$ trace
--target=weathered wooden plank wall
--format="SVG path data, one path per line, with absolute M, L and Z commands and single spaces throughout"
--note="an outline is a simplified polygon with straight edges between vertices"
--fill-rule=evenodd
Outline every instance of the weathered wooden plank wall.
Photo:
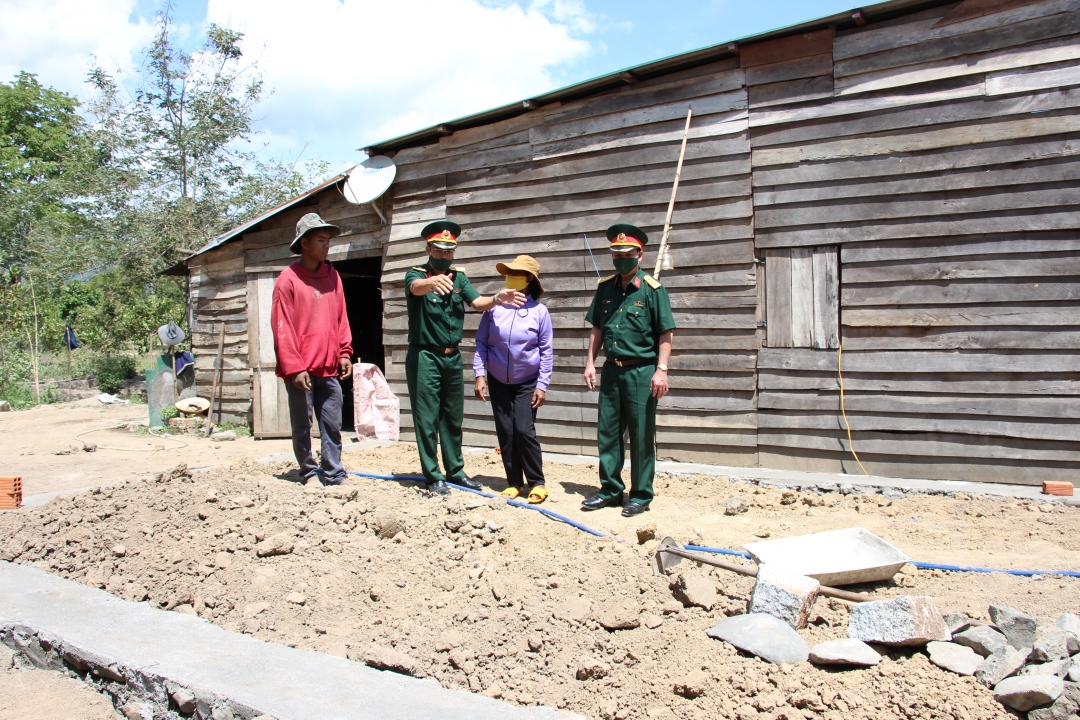
M 750 109 L 756 242 L 771 257 L 783 248 L 840 245 L 840 316 L 848 418 L 855 433 L 855 446 L 868 470 L 882 474 L 1024 482 L 1074 475 L 1080 448 L 1078 353 L 1080 349 L 1080 264 L 1076 231 L 1080 223 L 1080 146 L 1074 133 L 1080 123 L 1080 2 L 1050 0 L 957 22 L 940 22 L 956 5 L 838 33 L 832 48 L 834 98 L 819 85 L 820 98 Z M 850 454 L 839 403 L 836 352 L 782 347 L 779 342 L 759 354 L 759 449 L 762 465 L 860 472 Z M 774 277 L 766 265 L 766 285 Z
M 196 381 L 202 394 L 208 395 L 213 381 L 219 326 L 223 321 L 226 328 L 223 375 L 220 393 L 223 421 L 250 424 L 255 420 L 252 369 L 258 365 L 260 333 L 269 332 L 268 302 L 254 302 L 251 297 L 260 277 L 265 278 L 281 271 L 296 259 L 288 248 L 295 235 L 295 224 L 305 213 L 318 212 L 326 221 L 339 224 L 343 234 L 333 240 L 329 259 L 338 260 L 381 255 L 387 231 L 370 205 L 360 207 L 347 203 L 336 185 L 264 220 L 249 232 L 189 261 L 192 311 L 192 343 L 196 361 Z M 282 408 L 274 383 L 262 382 L 262 391 L 274 395 L 263 404 L 268 408 Z
M 658 419 L 660 455 L 671 458 L 756 465 L 756 401 L 754 367 L 757 345 L 756 296 L 746 90 L 743 70 L 732 60 L 561 105 L 549 106 L 511 120 L 453 134 L 434 145 L 402 150 L 395 155 L 399 180 L 395 183 L 392 228 L 384 266 L 385 338 L 391 383 L 408 408 L 403 362 L 407 346 L 403 278 L 406 268 L 424 262 L 424 244 L 418 237 L 423 224 L 446 217 L 464 227 L 456 258 L 482 293 L 491 293 L 503 284 L 494 264 L 524 252 L 538 258 L 555 331 L 556 365 L 547 403 L 538 414 L 538 433 L 548 450 L 595 453 L 596 394 L 587 392 L 581 378 L 589 329 L 583 317 L 598 279 L 585 245 L 587 235 L 602 274 L 612 273 L 604 230 L 615 221 L 637 223 L 659 241 L 688 106 L 695 110 L 670 243 L 677 268 L 661 277 L 671 294 L 677 322 L 671 394 L 661 402 Z M 465 426 L 467 443 L 490 446 L 495 443 L 490 407 L 472 398 L 467 391 Z M 472 334 L 480 315 L 469 313 L 463 347 L 467 382 L 471 387 Z M 655 242 L 645 264 L 655 263 Z

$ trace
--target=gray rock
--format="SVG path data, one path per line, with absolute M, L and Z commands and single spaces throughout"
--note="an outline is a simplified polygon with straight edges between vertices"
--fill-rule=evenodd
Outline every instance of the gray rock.
M 983 657 L 987 657 L 1009 645 L 1006 637 L 1001 633 L 988 626 L 975 626 L 956 635 L 951 639 L 955 643 L 968 646 Z
M 214 433 L 212 435 L 212 439 L 215 441 L 235 441 L 237 438 L 235 431 L 230 430 Z
M 1035 708 L 1051 704 L 1064 692 L 1064 686 L 1062 680 L 1054 676 L 1021 676 L 1004 679 L 994 687 L 994 698 L 999 702 L 1015 710 L 1023 712 Z
M 415 675 L 417 671 L 417 662 L 409 656 L 392 648 L 371 643 L 362 653 L 363 662 L 367 665 L 382 670 L 386 670 L 407 675 Z
M 1017 673 L 1018 676 L 1033 675 L 1053 675 L 1063 678 L 1068 674 L 1073 662 L 1069 657 L 1044 663 L 1028 664 Z
M 874 666 L 880 663 L 881 655 L 869 645 L 860 640 L 852 639 L 844 639 L 823 642 L 816 645 L 810 650 L 809 657 L 810 662 L 819 665 L 838 665 L 862 667 Z
M 1028 720 L 1074 720 L 1080 712 L 1080 685 L 1070 682 L 1064 682 L 1064 692 L 1049 706 L 1032 710 L 1027 715 Z
M 905 498 L 905 493 L 900 488 L 886 487 L 881 492 L 882 496 L 890 500 L 899 500 Z
M 948 641 L 951 637 L 940 614 L 931 598 L 926 596 L 902 596 L 887 600 L 859 603 L 852 608 L 848 629 L 849 637 L 865 641 L 896 646 L 921 645 L 933 640 Z
M 1005 636 L 1011 646 L 1018 649 L 1031 648 L 1035 645 L 1035 632 L 1037 624 L 1036 619 L 1006 606 L 990 605 L 989 612 L 991 619 L 997 627 Z
M 787 663 L 791 664 L 806 661 L 809 655 L 809 647 L 803 638 L 786 623 L 769 615 L 761 614 L 748 614 L 734 616 L 726 619 L 706 631 L 709 636 L 729 643 L 739 649 L 775 664 Z
M 1080 682 L 1080 661 L 1075 657 L 1070 659 L 1072 663 L 1067 674 L 1069 680 L 1073 682 Z
M 291 553 L 294 548 L 294 542 L 292 537 L 286 534 L 277 534 L 257 544 L 255 550 L 258 557 L 266 557 Z
M 975 676 L 978 681 L 988 687 L 993 687 L 1006 678 L 1018 671 L 1025 663 L 1030 651 L 1029 649 L 1018 650 L 1007 644 L 1005 647 L 986 658 L 976 671 Z
M 950 613 L 945 615 L 943 619 L 950 634 L 955 635 L 967 629 L 971 626 L 971 618 L 964 614 L 958 613 Z
M 745 513 L 749 510 L 749 502 L 744 498 L 737 496 L 729 496 L 726 501 L 725 506 L 725 515 L 735 515 Z
M 763 565 L 759 568 L 749 610 L 750 613 L 765 613 L 784 621 L 797 630 L 806 627 L 811 609 L 817 597 L 821 584 L 812 578 Z
M 679 574 L 670 586 L 674 597 L 686 607 L 697 606 L 709 611 L 715 606 L 717 599 L 717 592 L 715 584 L 710 578 L 704 576 L 688 574 Z
M 1080 652 L 1080 616 L 1070 613 L 1064 613 L 1056 620 L 1055 625 L 1064 631 L 1066 636 L 1067 648 L 1070 655 Z
M 1065 632 L 1061 628 L 1046 621 L 1039 620 L 1036 625 L 1035 642 L 1032 648 L 1031 660 L 1042 663 L 1054 661 L 1068 657 L 1067 641 Z
M 938 666 L 958 674 L 972 677 L 984 660 L 981 656 L 969 647 L 950 642 L 931 641 L 926 648 L 932 663 Z

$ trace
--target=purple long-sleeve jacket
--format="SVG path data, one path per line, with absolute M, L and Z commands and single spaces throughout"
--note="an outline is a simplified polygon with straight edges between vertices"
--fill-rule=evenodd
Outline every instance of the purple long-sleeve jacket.
M 522 308 L 513 308 L 497 305 L 482 314 L 476 338 L 476 350 L 473 364 L 474 374 L 479 377 L 489 375 L 503 384 L 518 384 L 537 377 L 536 388 L 546 392 L 550 382 L 553 365 L 552 325 L 547 307 L 530 298 Z

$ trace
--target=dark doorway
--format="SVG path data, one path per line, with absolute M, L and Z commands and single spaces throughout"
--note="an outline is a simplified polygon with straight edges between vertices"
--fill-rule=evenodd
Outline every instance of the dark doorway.
M 333 266 L 341 277 L 349 322 L 351 328 L 355 362 L 373 363 L 385 372 L 385 363 L 382 330 L 382 318 L 383 310 L 380 286 L 382 258 L 378 257 L 333 262 Z M 351 379 L 342 382 L 343 399 L 342 416 L 342 430 L 352 430 L 354 426 L 353 401 L 353 384 Z

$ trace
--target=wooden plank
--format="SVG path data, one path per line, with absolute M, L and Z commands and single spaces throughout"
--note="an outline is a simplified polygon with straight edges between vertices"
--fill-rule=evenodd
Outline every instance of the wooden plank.
M 751 128 L 788 123 L 814 121 L 832 117 L 852 115 L 968 98 L 985 96 L 985 82 L 980 78 L 963 78 L 959 81 L 950 81 L 908 88 L 901 88 L 889 94 L 870 97 L 856 97 L 832 99 L 829 92 L 830 101 L 803 107 L 760 111 L 752 113 L 749 122 Z M 751 88 L 751 97 L 756 88 Z
M 892 350 L 969 349 L 1075 350 L 1080 348 L 1080 332 L 1069 330 L 1055 330 L 1051 332 L 1041 328 L 977 330 L 946 328 L 847 328 L 844 332 L 844 347 L 851 350 L 888 349 Z
M 583 175 L 647 169 L 650 165 L 668 165 L 672 167 L 677 159 L 681 142 L 681 131 L 679 137 L 665 143 L 647 146 L 633 146 L 591 156 L 569 157 L 546 161 L 531 161 L 484 168 L 447 175 L 447 188 L 452 191 L 462 191 L 473 188 L 487 188 L 516 183 L 528 183 Z M 691 164 L 699 160 L 724 158 L 749 153 L 749 144 L 744 134 L 688 140 L 685 162 Z
M 1080 162 L 1074 158 L 1055 158 L 1050 160 L 991 168 L 987 167 L 972 168 L 911 177 L 884 177 L 856 183 L 835 182 L 791 187 L 782 187 L 771 190 L 754 188 L 755 207 L 793 203 L 820 202 L 859 197 L 894 197 L 904 195 L 978 189 L 982 188 L 1003 189 L 1010 186 L 1043 183 L 1074 183 L 1080 180 Z
M 979 97 L 968 99 L 960 98 L 951 102 L 927 106 L 890 108 L 855 117 L 844 117 L 829 121 L 807 122 L 779 127 L 768 126 L 756 128 L 751 135 L 751 143 L 754 148 L 780 144 L 803 143 L 813 140 L 822 140 L 948 124 L 967 123 L 978 120 L 1075 108 L 1080 106 L 1080 88 L 1042 91 L 1021 96 Z M 1077 46 L 1080 55 L 1080 42 Z
M 1064 208 L 1078 201 L 1076 182 L 1043 185 L 978 188 L 952 192 L 878 198 L 856 198 L 829 203 L 759 207 L 754 215 L 756 228 L 766 229 L 777 227 L 913 218 L 925 219 L 943 216 L 1040 208 Z
M 850 352 L 845 348 L 843 356 L 843 372 L 849 373 L 1075 373 L 1080 364 L 1080 352 L 1019 352 L 986 350 L 964 351 L 959 350 L 902 352 L 885 350 L 866 352 Z M 756 367 L 760 370 L 765 369 L 798 372 L 806 371 L 835 373 L 837 369 L 837 352 L 814 352 L 802 349 L 786 349 L 764 348 L 757 353 Z
M 995 460 L 995 465 L 1002 465 L 1003 460 L 1066 462 L 1076 462 L 1080 457 L 1080 448 L 1070 443 L 1042 443 L 1030 440 L 1020 441 L 1001 437 L 962 435 L 942 433 L 882 433 L 858 431 L 856 446 L 861 457 L 875 454 L 932 458 L 936 464 L 942 464 L 944 458 L 983 458 Z M 848 452 L 846 435 L 841 431 L 820 431 L 806 430 L 789 432 L 770 430 L 758 430 L 758 445 L 810 450 L 827 450 Z M 971 471 L 962 474 L 952 479 L 972 479 Z M 909 471 L 906 475 L 925 475 Z
M 917 415 L 976 415 L 981 417 L 1068 419 L 1080 419 L 1080 404 L 1071 396 L 1056 398 L 1020 396 L 939 395 L 935 396 L 868 393 L 849 391 L 845 388 L 845 407 L 847 412 L 912 414 Z M 760 409 L 807 411 L 840 412 L 838 393 L 798 392 L 768 392 L 759 394 L 758 405 Z
M 849 410 L 848 414 L 852 427 L 858 432 L 871 431 L 936 432 L 1074 442 L 1080 441 L 1080 422 L 1061 422 L 1014 421 L 974 417 L 961 417 L 935 416 L 931 414 L 915 415 L 889 415 L 866 413 L 855 413 Z M 844 427 L 838 414 L 827 414 L 808 411 L 797 411 L 769 412 L 761 410 L 758 419 L 758 427 L 765 429 L 790 429 L 839 430 Z
M 833 62 L 831 52 L 822 54 L 752 67 L 746 70 L 746 83 L 748 87 L 770 84 L 825 75 L 832 76 Z
M 792 347 L 793 340 L 792 325 L 791 272 L 791 253 L 787 248 L 765 251 L 767 277 L 766 288 L 766 329 L 767 343 L 770 348 L 787 348 Z
M 947 25 L 993 14 L 1018 7 L 1036 4 L 1040 0 L 965 0 L 956 7 L 934 25 L 940 27 Z
M 681 140 L 685 131 L 685 121 L 674 121 L 640 126 L 633 126 L 625 129 L 574 137 L 549 143 L 533 143 L 532 160 L 554 159 L 577 154 L 591 153 L 643 145 L 653 145 Z M 747 128 L 747 111 L 742 109 L 713 115 L 696 116 L 687 138 L 711 138 L 721 136 L 740 136 Z
M 813 253 L 812 248 L 791 248 L 790 257 L 791 289 L 790 294 L 792 347 L 813 347 L 814 303 Z
M 933 27 L 936 21 L 922 21 L 904 26 L 866 32 L 835 40 L 833 50 L 838 75 L 928 62 L 932 60 L 984 52 L 1047 38 L 1061 37 L 1075 31 L 1072 27 L 1076 10 L 1080 10 L 1080 4 L 1073 0 L 1058 0 L 1027 9 L 998 14 L 981 22 L 958 23 L 938 28 Z
M 398 167 L 396 181 L 406 181 L 449 173 L 526 161 L 532 159 L 532 146 L 528 143 L 497 148 L 485 151 L 452 155 L 434 160 Z
M 895 176 L 898 180 L 904 176 L 919 173 L 945 173 L 962 169 L 994 167 L 1005 164 L 1033 162 L 1046 159 L 1074 157 L 1080 153 L 1080 140 L 1064 137 L 1047 139 L 1028 139 L 1022 142 L 973 147 L 936 148 L 931 152 L 916 154 L 899 153 L 885 157 L 863 157 L 852 159 L 836 159 L 826 162 L 806 163 L 789 167 L 754 167 L 755 198 L 766 195 L 778 186 L 799 183 L 826 183 L 842 192 L 850 187 L 858 187 L 858 183 L 843 184 L 838 181 L 862 178 L 876 180 Z
M 683 99 L 668 103 L 632 109 L 564 122 L 551 121 L 531 129 L 528 140 L 535 145 L 549 144 L 566 139 L 625 130 L 651 124 L 661 124 L 685 118 L 688 107 L 693 106 L 695 116 L 707 116 L 717 114 L 728 114 L 733 111 L 746 109 L 746 92 L 741 87 L 735 91 L 695 98 L 691 101 Z
M 755 86 L 748 88 L 748 102 L 751 109 L 806 102 L 833 97 L 833 81 L 831 72 L 825 75 Z M 756 121 L 759 113 L 751 113 L 750 121 L 752 127 Z
M 1063 395 L 1080 396 L 1080 378 L 1074 373 L 935 373 L 856 373 L 844 369 L 844 382 L 846 391 L 902 393 L 999 395 Z M 759 369 L 757 376 L 759 392 L 794 390 L 809 390 L 838 392 L 839 385 L 835 369 L 831 371 L 814 372 L 802 371 L 782 371 Z
M 983 279 L 968 282 L 958 281 L 911 283 L 907 282 L 864 285 L 845 285 L 842 297 L 844 307 L 887 305 L 938 305 L 950 303 L 962 305 L 985 303 L 1012 303 L 1080 300 L 1080 279 L 1053 280 L 1048 282 L 1040 278 L 1036 283 L 1029 278 L 1018 280 L 989 282 Z
M 572 121 L 598 116 L 639 110 L 650 107 L 682 102 L 684 107 L 682 112 L 685 117 L 685 102 L 693 99 L 697 115 L 698 99 L 705 96 L 717 96 L 740 90 L 744 87 L 744 74 L 742 68 L 731 69 L 706 76 L 670 81 L 662 84 L 643 87 L 639 84 L 626 87 L 621 91 L 575 101 L 562 106 L 558 112 L 549 114 L 545 121 L 546 125 L 553 126 Z M 708 111 L 702 106 L 702 114 Z
M 934 307 L 872 308 L 854 307 L 845 310 L 843 320 L 844 327 L 921 327 L 1058 326 L 1080 326 L 1080 305 L 1074 304 L 1051 306 L 1043 304 L 1028 304 L 1014 303 L 1004 306 L 985 306 L 971 305 Z
M 740 46 L 739 50 L 740 64 L 746 68 L 827 53 L 832 54 L 834 28 L 826 29 Z
M 755 148 L 752 152 L 752 162 L 755 173 L 763 166 L 862 157 L 932 150 L 1072 133 L 1080 129 L 1080 116 L 1073 114 L 1054 115 L 1050 114 L 1039 114 L 1031 117 L 1012 119 L 994 119 L 954 126 L 895 133 L 863 138 L 857 137 L 782 148 Z
M 1052 233 L 1023 233 L 953 238 L 939 238 L 929 237 L 841 246 L 841 262 L 845 264 L 859 262 L 875 262 L 908 259 L 926 259 L 934 257 L 947 257 L 954 258 L 965 255 L 1021 254 L 1044 252 L 1060 252 L 1080 250 L 1080 239 L 1074 231 Z
M 813 226 L 790 229 L 759 228 L 756 232 L 757 247 L 773 247 L 819 245 L 909 238 L 962 235 L 1049 231 L 1080 228 L 1080 213 L 1070 207 L 1052 212 L 1048 210 L 1016 211 L 1001 214 L 967 215 L 943 218 L 919 219 L 877 220 L 865 223 L 830 227 Z
M 985 82 L 987 95 L 995 95 L 1035 91 L 1050 88 L 1071 86 L 1080 84 L 1080 64 L 1072 61 L 1064 65 L 1057 65 L 1046 69 L 1038 68 L 1026 68 L 1016 71 L 992 73 L 988 74 Z
M 853 283 L 915 281 L 948 281 L 962 279 L 1020 277 L 1036 278 L 1080 275 L 1080 257 L 1047 253 L 1033 253 L 1011 258 L 994 257 L 980 258 L 960 258 L 953 260 L 934 258 L 923 261 L 914 260 L 900 263 L 884 263 L 864 265 L 844 265 L 844 283 Z
M 838 251 L 836 246 L 813 247 L 813 347 L 820 349 L 834 349 L 839 347 Z
M 671 184 L 655 172 L 651 184 L 630 188 L 598 191 L 582 195 L 561 195 L 525 202 L 518 201 L 493 203 L 485 205 L 448 205 L 448 218 L 465 225 L 486 222 L 503 222 L 524 218 L 548 217 L 565 214 L 593 212 L 601 210 L 666 206 L 671 195 Z M 722 179 L 718 181 L 703 180 L 679 184 L 679 207 L 686 207 L 685 203 L 717 201 L 748 201 L 750 193 L 750 177 L 746 176 L 734 181 Z M 735 217 L 746 217 L 745 211 Z
M 666 175 L 673 178 L 679 149 L 672 146 L 670 162 L 650 165 L 639 169 L 619 170 L 587 175 L 553 178 L 549 180 L 510 184 L 496 184 L 491 187 L 477 187 L 446 194 L 447 208 L 490 203 L 526 200 L 631 188 L 652 184 Z M 751 171 L 748 146 L 744 155 L 719 159 L 711 158 L 684 164 L 680 182 L 723 179 L 735 186 L 747 183 Z

